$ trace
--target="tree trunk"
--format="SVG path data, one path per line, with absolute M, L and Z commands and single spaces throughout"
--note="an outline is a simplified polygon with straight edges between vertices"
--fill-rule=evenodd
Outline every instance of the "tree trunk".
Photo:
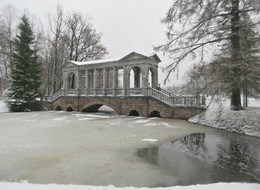
M 232 4 L 231 15 L 232 15 L 231 22 L 231 43 L 232 53 L 231 51 L 232 67 L 233 79 L 231 88 L 231 109 L 234 110 L 239 110 L 243 109 L 241 105 L 241 97 L 239 81 L 238 79 L 239 75 L 239 61 L 241 61 L 240 57 L 240 44 L 239 33 L 240 25 L 239 27 L 240 22 L 239 11 L 239 0 L 232 0 Z

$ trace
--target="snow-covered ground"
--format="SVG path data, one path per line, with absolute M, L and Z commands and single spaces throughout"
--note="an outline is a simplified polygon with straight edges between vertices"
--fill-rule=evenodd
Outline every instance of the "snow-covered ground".
M 4 101 L 0 99 L 0 112 L 8 112 L 9 111 L 7 105 L 3 102 Z
M 44 185 L 40 184 L 20 183 L 14 183 L 0 182 L 0 186 L 1 190 L 54 190 L 151 190 L 203 190 L 255 190 L 260 189 L 260 184 L 237 183 L 219 183 L 204 185 L 181 186 L 177 186 L 164 188 L 137 188 L 131 187 L 117 188 L 113 186 L 96 186 L 74 185 L 64 185 L 50 184 Z
M 230 110 L 229 103 L 230 100 L 226 99 L 220 100 L 215 98 L 212 102 L 207 110 L 199 115 L 194 117 L 189 120 L 190 122 L 208 126 L 216 128 L 223 129 L 233 132 L 243 133 L 244 134 L 253 136 L 260 137 L 260 99 L 249 99 L 249 107 L 244 110 L 238 111 L 234 111 Z

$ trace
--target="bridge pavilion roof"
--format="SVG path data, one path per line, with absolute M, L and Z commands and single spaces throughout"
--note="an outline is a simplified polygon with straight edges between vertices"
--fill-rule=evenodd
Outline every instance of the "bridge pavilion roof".
M 69 61 L 65 64 L 62 66 L 64 67 L 68 66 L 67 65 L 72 63 L 73 64 L 79 66 L 97 65 L 104 64 L 117 63 L 133 61 L 144 60 L 148 60 L 152 62 L 157 64 L 161 62 L 160 58 L 156 55 L 158 54 L 154 54 L 150 56 L 146 56 L 135 52 L 133 52 L 129 54 L 123 57 L 124 58 L 111 59 L 93 60 L 80 62 L 76 61 Z

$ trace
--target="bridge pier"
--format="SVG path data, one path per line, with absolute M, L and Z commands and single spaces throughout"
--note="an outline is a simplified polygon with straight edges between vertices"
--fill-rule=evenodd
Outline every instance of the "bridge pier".
M 49 105 L 49 109 L 58 110 L 62 110 L 66 111 L 69 107 L 73 109 L 70 111 L 75 111 L 86 112 L 84 111 L 91 112 L 96 112 L 103 104 L 111 108 L 120 115 L 132 115 L 133 112 L 138 113 L 134 115 L 137 115 L 147 117 L 154 116 L 154 113 L 159 113 L 159 116 L 165 118 L 184 119 L 188 119 L 204 111 L 204 108 L 200 107 L 184 106 L 170 106 L 152 97 L 147 96 L 131 97 L 132 96 L 126 97 L 110 97 L 104 96 L 94 97 L 78 97 L 69 96 L 65 97 L 60 97 L 55 101 Z

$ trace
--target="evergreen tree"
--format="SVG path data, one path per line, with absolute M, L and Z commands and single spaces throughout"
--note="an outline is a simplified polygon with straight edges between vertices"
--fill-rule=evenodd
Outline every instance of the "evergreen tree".
M 41 72 L 41 66 L 37 59 L 37 50 L 33 50 L 34 41 L 34 37 L 32 29 L 29 23 L 28 19 L 25 15 L 21 17 L 21 21 L 18 27 L 19 30 L 13 43 L 13 51 L 11 55 L 11 59 L 10 70 L 11 70 L 10 77 L 10 88 L 8 94 L 7 93 L 8 100 L 7 102 L 11 111 L 15 111 L 36 110 L 37 100 L 40 96 L 39 88 L 41 84 L 40 76 Z

